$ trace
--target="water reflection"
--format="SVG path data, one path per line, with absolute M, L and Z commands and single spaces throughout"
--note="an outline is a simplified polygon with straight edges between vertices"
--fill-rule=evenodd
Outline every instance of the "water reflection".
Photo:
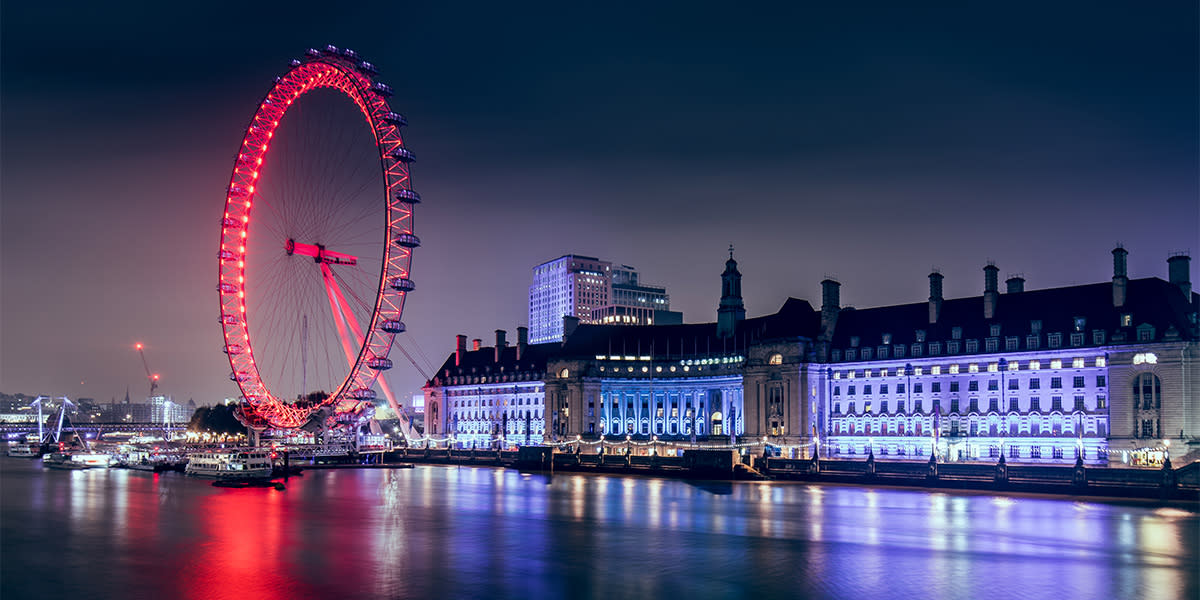
M 288 490 L 215 488 L 200 480 L 127 471 L 45 472 L 35 463 L 2 458 L 0 598 L 29 596 L 211 598 L 607 598 L 685 595 L 691 598 L 766 597 L 837 597 L 1008 598 L 1013 596 L 1091 598 L 1194 598 L 1200 593 L 1200 520 L 1194 512 L 1046 499 L 813 485 L 682 482 L 633 477 L 528 474 L 481 468 L 420 467 L 410 470 L 314 471 L 288 482 Z

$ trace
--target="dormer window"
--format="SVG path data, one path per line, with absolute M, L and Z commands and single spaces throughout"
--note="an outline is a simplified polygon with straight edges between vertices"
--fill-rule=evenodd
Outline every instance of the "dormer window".
M 926 330 L 915 330 L 915 338 L 916 342 L 921 343 L 925 342 L 926 336 Z
M 1132 315 L 1129 313 L 1124 313 L 1120 315 L 1120 327 L 1128 327 L 1132 326 Z
M 957 340 L 962 338 L 962 327 L 953 327 L 951 332 L 952 338 Z
M 1086 325 L 1086 317 L 1075 317 L 1073 321 L 1074 321 L 1074 332 L 1084 332 Z
M 851 336 L 850 339 L 850 343 L 851 347 L 857 348 L 859 346 L 860 338 L 857 336 Z
M 892 335 L 889 333 L 886 333 L 882 334 L 882 342 L 885 346 L 892 343 Z
M 1030 324 L 1030 330 L 1032 334 L 1040 334 L 1042 329 L 1042 320 L 1032 320 Z
M 1000 324 L 990 324 L 990 337 L 996 337 L 1000 336 L 1001 328 Z

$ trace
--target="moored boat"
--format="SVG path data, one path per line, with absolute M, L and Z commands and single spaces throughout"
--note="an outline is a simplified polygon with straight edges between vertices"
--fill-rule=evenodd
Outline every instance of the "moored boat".
M 32 442 L 11 442 L 7 451 L 7 456 L 11 457 L 26 458 L 38 458 L 42 455 L 40 443 Z
M 94 468 L 106 468 L 112 465 L 114 460 L 112 456 L 108 454 L 91 452 L 53 452 L 43 456 L 43 466 L 50 468 L 76 470 Z
M 192 476 L 215 478 L 219 480 L 228 480 L 266 478 L 271 476 L 273 466 L 269 451 L 265 449 L 229 449 L 211 450 L 190 454 L 185 473 Z

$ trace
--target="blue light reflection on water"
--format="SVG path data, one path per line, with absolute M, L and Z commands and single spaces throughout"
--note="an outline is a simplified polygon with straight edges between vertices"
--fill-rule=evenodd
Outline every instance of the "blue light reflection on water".
M 37 462 L 0 458 L 0 598 L 31 596 L 209 598 L 595 598 L 658 597 L 686 594 L 688 598 L 776 597 L 1066 598 L 1196 598 L 1200 592 L 1200 517 L 1190 511 L 1055 499 L 793 484 L 699 483 L 643 478 L 562 474 L 551 477 L 484 468 L 418 467 L 412 470 L 314 471 L 288 482 L 288 490 L 212 488 L 207 481 L 121 470 L 72 472 L 42 470 Z

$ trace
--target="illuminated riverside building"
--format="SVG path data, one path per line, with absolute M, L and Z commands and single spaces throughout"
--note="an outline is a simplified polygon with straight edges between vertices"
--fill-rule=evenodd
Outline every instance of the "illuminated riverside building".
M 944 300 L 941 273 L 930 274 L 930 298 L 924 303 L 859 310 L 839 310 L 837 282 L 825 281 L 825 319 L 833 321 L 825 385 L 827 437 L 822 444 L 833 456 L 928 457 L 933 447 L 944 460 L 997 460 L 1002 454 L 1008 461 L 1058 463 L 1082 459 L 1086 464 L 1143 463 L 1196 453 L 1200 424 L 1200 353 L 1197 348 L 1196 308 L 1200 301 L 1191 291 L 1188 256 L 1171 256 L 1168 282 L 1155 278 L 1128 280 L 1125 249 L 1115 249 L 1113 282 L 1025 292 L 1023 278 L 1009 277 L 1005 294 L 998 293 L 998 268 L 985 266 L 983 296 Z
M 1116 249 L 1112 282 L 1025 292 L 1023 278 L 1009 277 L 1005 294 L 998 290 L 998 267 L 985 266 L 982 297 L 943 299 L 941 273 L 931 273 L 928 302 L 857 310 L 839 307 L 840 283 L 823 281 L 821 309 L 791 297 L 775 314 L 746 319 L 735 260 L 727 260 L 716 323 L 642 326 L 587 325 L 570 316 L 564 319 L 565 342 L 506 347 L 499 331 L 497 349 L 465 350 L 465 337 L 426 389 L 447 404 L 438 431 L 455 433 L 460 444 L 490 442 L 489 431 L 506 431 L 508 443 L 526 443 L 521 424 L 529 413 L 529 439 L 552 443 L 654 443 L 663 450 L 694 444 L 716 446 L 771 444 L 789 456 L 810 457 L 816 450 L 825 457 L 927 460 L 933 450 L 940 460 L 1043 463 L 1152 464 L 1164 457 L 1195 456 L 1200 445 L 1200 352 L 1196 319 L 1200 296 L 1191 292 L 1188 256 L 1169 259 L 1169 280 L 1127 278 L 1125 249 Z

